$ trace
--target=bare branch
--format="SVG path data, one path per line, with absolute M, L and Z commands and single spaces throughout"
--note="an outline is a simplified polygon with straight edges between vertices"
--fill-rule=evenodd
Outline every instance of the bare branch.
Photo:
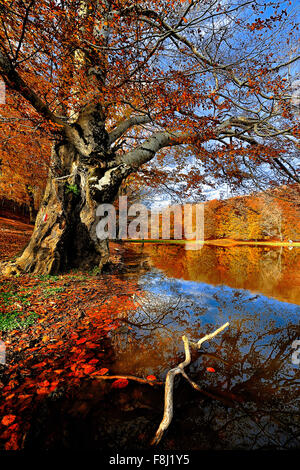
M 160 149 L 170 146 L 178 145 L 192 141 L 192 139 L 197 137 L 197 135 L 190 132 L 177 132 L 179 133 L 166 131 L 164 132 L 159 132 L 155 133 L 149 138 L 136 148 L 120 157 L 121 162 L 125 163 L 126 165 L 130 166 L 134 169 L 138 168 L 145 163 L 151 160 Z
M 134 126 L 151 122 L 151 119 L 147 114 L 143 115 L 133 116 L 128 119 L 127 119 L 122 122 L 114 129 L 109 133 L 109 144 L 113 143 L 119 138 L 129 129 Z
M 199 390 L 198 386 L 194 382 L 189 379 L 184 370 L 184 368 L 190 364 L 191 360 L 190 346 L 195 346 L 199 349 L 202 343 L 213 338 L 219 333 L 229 326 L 229 321 L 222 326 L 216 330 L 212 333 L 207 335 L 202 338 L 196 343 L 190 342 L 186 336 L 181 337 L 184 343 L 185 357 L 184 361 L 174 368 L 167 373 L 165 385 L 165 398 L 164 413 L 163 418 L 161 422 L 153 440 L 151 444 L 156 446 L 160 441 L 163 435 L 168 428 L 172 420 L 173 416 L 173 396 L 174 382 L 175 376 L 179 374 L 183 375 L 188 381 L 195 389 Z

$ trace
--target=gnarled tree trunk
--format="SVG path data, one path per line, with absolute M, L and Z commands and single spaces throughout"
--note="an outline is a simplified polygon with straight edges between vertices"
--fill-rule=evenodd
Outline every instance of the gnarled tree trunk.
M 52 274 L 72 268 L 90 269 L 97 266 L 101 269 L 108 261 L 108 240 L 98 240 L 96 232 L 96 209 L 99 204 L 113 202 L 123 178 L 131 172 L 127 165 L 112 163 L 114 154 L 109 146 L 108 137 L 103 124 L 99 118 L 99 109 L 89 109 L 81 115 L 68 133 L 67 138 L 61 139 L 53 146 L 51 166 L 44 197 L 35 224 L 34 230 L 30 241 L 23 253 L 15 262 L 6 264 L 2 270 L 3 274 L 14 274 L 20 272 L 26 272 L 42 274 Z

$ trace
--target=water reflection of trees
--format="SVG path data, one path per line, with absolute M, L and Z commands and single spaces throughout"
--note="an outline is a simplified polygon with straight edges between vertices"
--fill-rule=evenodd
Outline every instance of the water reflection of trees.
M 220 338 L 216 338 L 199 353 L 194 353 L 193 361 L 189 369 L 189 376 L 203 388 L 215 396 L 215 400 L 200 396 L 197 392 L 191 391 L 178 382 L 175 394 L 175 418 L 168 435 L 167 443 L 173 440 L 178 449 L 185 442 L 180 430 L 189 429 L 189 448 L 244 448 L 248 449 L 267 448 L 300 448 L 299 369 L 291 363 L 293 341 L 299 338 L 299 329 L 289 317 L 289 312 L 281 312 L 283 320 L 280 322 L 272 312 L 258 312 L 249 314 L 241 296 L 235 300 L 239 303 L 240 314 L 231 320 L 230 329 Z M 211 332 L 218 325 L 210 324 L 201 325 L 201 320 L 205 311 L 200 305 L 192 305 L 191 299 L 177 296 L 168 298 L 150 294 L 142 300 L 137 299 L 142 305 L 139 311 L 128 318 L 130 323 L 125 323 L 112 339 L 117 351 L 115 367 L 123 372 L 144 376 L 152 373 L 161 377 L 182 358 L 183 353 L 180 338 L 184 331 L 192 339 Z M 210 365 L 217 371 L 210 375 L 205 369 Z M 224 299 L 219 298 L 220 310 L 224 309 Z
M 120 318 L 120 327 L 113 331 L 111 335 L 111 339 L 117 359 L 117 368 L 127 373 L 134 371 L 136 375 L 151 373 L 154 369 L 158 375 L 168 368 L 169 362 L 178 355 L 178 345 L 182 333 L 185 329 L 189 329 L 191 318 L 191 310 L 192 302 L 181 299 L 181 296 L 167 296 L 148 293 L 144 293 L 143 296 L 136 296 L 134 300 L 138 309 L 130 313 L 124 318 Z
M 179 278 L 216 285 L 224 284 L 234 288 L 241 288 L 259 292 L 268 296 L 273 296 L 280 300 L 300 304 L 300 281 L 299 277 L 300 259 L 300 250 L 296 248 L 291 249 L 280 247 L 275 248 L 256 246 L 235 246 L 230 248 L 210 246 L 205 245 L 201 250 L 185 250 L 184 246 L 178 245 L 161 245 L 147 244 L 144 248 L 144 255 L 148 254 L 151 264 L 160 269 L 170 277 Z
M 203 378 L 203 367 L 205 360 L 198 359 L 194 364 L 194 379 L 200 381 L 202 388 L 206 385 L 210 391 L 232 400 L 233 405 L 225 409 L 215 402 L 208 405 L 213 412 L 206 424 L 226 441 L 229 447 L 236 446 L 249 448 L 276 447 L 280 448 L 299 447 L 300 427 L 299 388 L 299 370 L 291 364 L 291 345 L 295 338 L 299 338 L 299 328 L 292 324 L 281 327 L 275 327 L 271 324 L 258 329 L 253 329 L 253 323 L 258 323 L 260 318 L 240 320 L 228 332 L 224 334 L 220 345 L 216 346 L 218 353 L 226 362 L 219 362 L 216 376 L 212 380 Z

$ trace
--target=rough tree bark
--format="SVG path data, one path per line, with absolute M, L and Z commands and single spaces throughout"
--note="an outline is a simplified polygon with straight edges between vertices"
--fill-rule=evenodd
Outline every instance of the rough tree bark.
M 110 145 L 109 137 L 105 129 L 100 107 L 92 106 L 86 109 L 72 126 L 67 128 L 67 132 L 57 140 L 52 149 L 51 166 L 44 197 L 35 224 L 34 230 L 30 241 L 23 253 L 15 262 L 6 264 L 2 270 L 3 274 L 15 274 L 19 272 L 27 272 L 43 274 L 54 274 L 72 268 L 90 269 L 97 266 L 101 269 L 108 261 L 108 241 L 97 239 L 96 230 L 96 209 L 99 203 L 112 203 L 117 193 L 122 180 L 130 173 L 131 169 L 127 164 L 115 162 L 114 153 Z

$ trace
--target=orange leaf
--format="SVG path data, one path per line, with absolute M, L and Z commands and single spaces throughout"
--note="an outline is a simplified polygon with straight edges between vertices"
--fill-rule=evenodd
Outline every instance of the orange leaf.
M 85 343 L 87 340 L 87 338 L 81 338 L 80 340 L 76 341 L 76 343 L 77 345 Z
M 98 346 L 98 344 L 90 342 L 88 342 L 87 344 L 86 342 L 86 347 L 92 349 L 97 348 Z
M 206 370 L 209 372 L 215 372 L 215 369 L 211 367 L 207 367 Z
M 105 375 L 108 371 L 110 369 L 104 368 L 102 368 L 96 373 L 100 375 Z
M 45 366 L 46 365 L 46 361 L 43 361 L 43 362 L 33 365 L 32 368 L 41 368 Z
M 146 378 L 147 380 L 152 381 L 157 380 L 156 376 L 152 375 L 148 375 Z
M 112 384 L 112 388 L 118 388 L 118 389 L 126 387 L 128 384 L 129 383 L 127 379 L 119 379 L 115 380 Z
M 7 415 L 3 417 L 1 423 L 6 426 L 8 426 L 13 423 L 16 417 L 15 415 L 9 414 L 11 415 Z
M 47 394 L 48 392 L 48 388 L 44 387 L 39 387 L 41 388 L 38 388 L 36 393 L 40 395 L 43 394 Z
M 7 450 L 18 450 L 18 434 L 16 433 L 12 433 L 10 437 L 9 441 L 6 442 L 4 447 L 6 451 Z
M 87 374 L 88 374 L 94 371 L 95 369 L 96 368 L 92 365 L 84 365 L 83 368 L 84 373 Z

